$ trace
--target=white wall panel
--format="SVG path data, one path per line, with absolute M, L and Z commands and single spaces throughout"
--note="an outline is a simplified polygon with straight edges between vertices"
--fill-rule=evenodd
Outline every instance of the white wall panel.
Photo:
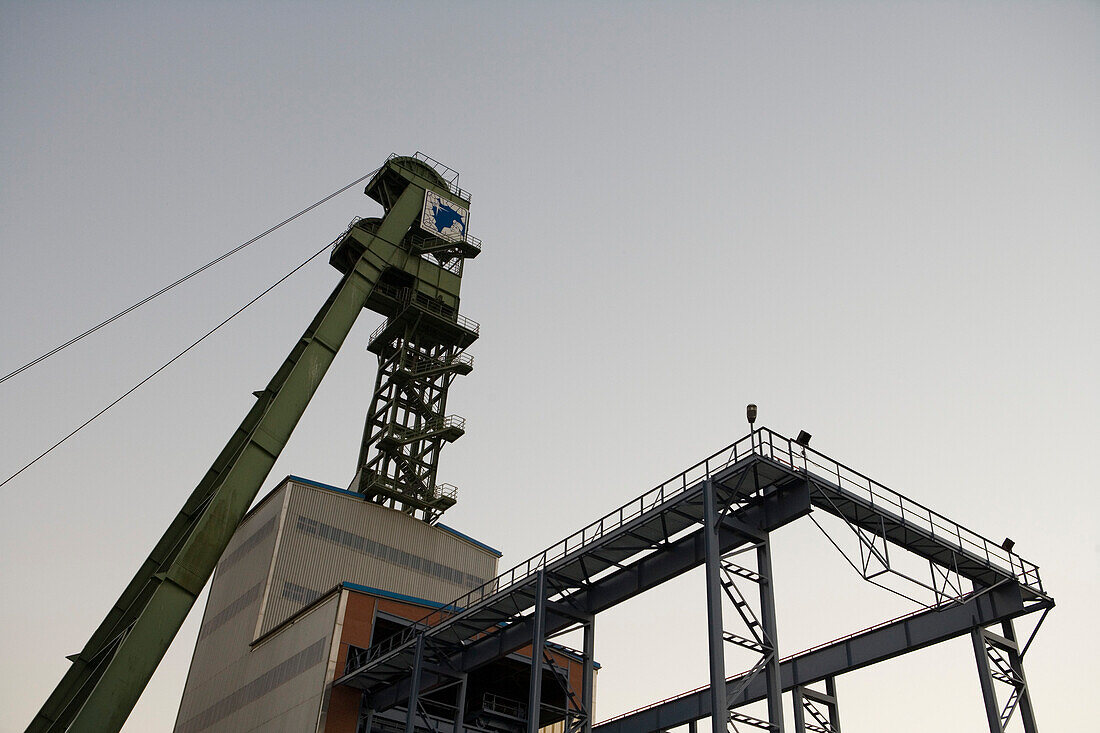
M 290 496 L 260 634 L 270 630 L 340 582 L 350 582 L 442 603 L 449 603 L 496 575 L 497 556 L 447 531 L 425 523 L 400 512 L 341 493 L 296 483 Z

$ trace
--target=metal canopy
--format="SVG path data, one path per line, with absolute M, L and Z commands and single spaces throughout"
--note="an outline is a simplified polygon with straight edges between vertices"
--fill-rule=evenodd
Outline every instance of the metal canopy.
M 712 481 L 719 514 L 719 546 L 722 553 L 749 546 L 760 536 L 820 508 L 854 526 L 928 560 L 934 572 L 954 573 L 981 588 L 996 587 L 996 593 L 1014 592 L 1020 601 L 1039 601 L 1045 608 L 1054 604 L 1043 589 L 1037 566 L 985 538 L 833 460 L 763 427 L 702 461 L 432 614 L 403 632 L 373 647 L 364 662 L 348 670 L 336 683 L 368 691 L 372 709 L 382 711 L 408 699 L 410 672 L 421 658 L 429 662 L 418 681 L 421 693 L 449 679 L 438 668 L 461 674 L 531 644 L 540 573 L 546 582 L 545 635 L 575 627 L 578 617 L 594 615 L 703 563 L 706 555 L 702 531 L 705 483 Z M 956 597 L 953 602 L 961 608 L 971 601 Z M 889 656 L 918 647 L 911 643 Z M 790 659 L 782 669 L 792 670 Z M 840 672 L 860 665 L 848 664 Z

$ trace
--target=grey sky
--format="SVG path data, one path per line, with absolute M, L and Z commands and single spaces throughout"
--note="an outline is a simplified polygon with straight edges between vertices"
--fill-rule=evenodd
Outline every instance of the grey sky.
M 1039 720 L 1046 730 L 1080 730 L 1089 718 L 1100 556 L 1096 527 L 1100 212 L 1100 7 L 1093 3 L 22 3 L 0 2 L 0 371 L 6 372 L 380 164 L 388 153 L 422 150 L 458 170 L 473 196 L 470 231 L 485 240 L 484 254 L 466 269 L 463 312 L 482 323 L 474 373 L 451 390 L 451 410 L 469 419 L 468 436 L 442 454 L 441 477 L 462 491 L 446 522 L 504 551 L 506 568 L 744 433 L 743 404 L 759 402 L 762 423 L 783 432 L 812 431 L 815 447 L 994 539 L 1011 535 L 1059 601 L 1026 660 Z M 1 731 L 22 730 L 216 454 L 335 283 L 338 273 L 320 260 L 47 460 L 0 490 Z M 226 264 L 0 388 L 0 468 L 5 477 L 338 233 L 353 216 L 375 214 L 375 204 L 353 190 Z M 605 616 L 598 633 L 599 720 L 706 681 L 702 583 L 694 574 Z M 984 725 L 974 664 L 966 639 L 838 680 L 846 731 L 974 731 Z M 812 526 L 786 529 L 775 538 L 781 651 L 792 652 L 900 614 L 909 607 L 859 580 Z M 363 315 L 264 490 L 289 472 L 340 485 L 350 480 L 376 364 L 363 347 L 378 317 Z M 132 717 L 127 731 L 170 731 L 202 612 L 195 610 Z

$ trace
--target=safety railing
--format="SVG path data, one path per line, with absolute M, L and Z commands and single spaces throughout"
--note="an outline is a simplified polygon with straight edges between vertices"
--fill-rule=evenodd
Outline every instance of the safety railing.
M 346 674 L 357 669 L 368 660 L 369 650 L 353 645 L 348 645 L 348 649 L 345 662 L 344 673 Z
M 433 498 L 438 499 L 444 498 L 451 499 L 457 499 L 458 488 L 450 483 L 437 484 L 432 489 Z
M 409 288 L 398 288 L 380 283 L 374 287 L 380 292 L 395 299 L 404 307 L 414 306 L 419 309 L 434 314 L 444 320 L 448 321 L 471 333 L 479 334 L 480 323 L 459 314 L 454 307 L 434 299 L 419 291 Z M 373 331 L 368 341 L 373 343 L 396 319 L 389 318 Z
M 412 641 L 416 634 L 451 617 L 460 609 L 469 609 L 496 595 L 503 595 L 532 580 L 538 571 L 591 543 L 647 512 L 682 494 L 715 472 L 751 455 L 755 442 L 746 437 L 715 453 L 655 487 L 641 496 L 619 507 L 540 553 L 534 555 L 457 599 L 450 604 L 423 617 L 403 632 L 395 635 L 371 648 L 371 660 L 379 658 Z
M 527 715 L 527 704 L 522 702 L 500 696 L 490 693 L 484 693 L 482 701 L 482 710 L 519 719 L 526 719 Z
M 424 429 L 431 431 L 449 429 L 453 429 L 465 430 L 466 418 L 455 415 L 444 416 L 431 418 L 425 422 Z
M 379 434 L 379 438 L 388 437 L 400 442 L 410 442 L 418 439 L 428 434 L 449 429 L 465 430 L 466 418 L 455 415 L 435 416 L 414 425 L 387 424 Z
M 473 367 L 473 355 L 463 352 L 454 355 L 448 359 L 442 359 L 420 354 L 408 353 L 403 356 L 400 366 L 413 373 L 430 370 L 436 370 L 459 365 Z
M 468 246 L 474 249 L 479 253 L 482 251 L 482 240 L 476 237 L 469 235 L 464 235 L 462 241 Z
M 459 187 L 457 183 L 459 176 L 458 172 L 429 156 L 418 151 L 412 157 L 428 165 L 436 171 L 446 183 L 451 193 L 468 202 L 471 201 L 470 193 Z M 396 161 L 395 165 L 405 168 L 399 159 L 407 156 L 401 156 L 394 153 L 387 158 L 387 162 Z
M 876 510 L 903 524 L 923 530 L 940 542 L 964 552 L 1014 577 L 1019 583 L 1040 593 L 1044 593 L 1038 566 L 979 534 L 864 475 L 810 448 L 805 448 L 789 438 L 762 427 L 757 433 L 760 454 L 833 483 L 868 504 Z
M 801 444 L 766 428 L 760 428 L 692 466 L 543 551 L 516 565 L 444 607 L 425 616 L 404 631 L 371 648 L 370 661 L 382 657 L 411 642 L 416 634 L 451 618 L 462 609 L 468 610 L 495 596 L 503 596 L 534 579 L 536 573 L 647 512 L 684 493 L 714 473 L 753 455 L 758 455 L 785 465 L 793 471 L 809 473 L 838 485 L 869 503 L 878 511 L 896 515 L 898 519 L 932 532 L 935 537 L 962 550 L 979 550 L 973 553 L 1012 575 L 1022 584 L 1043 592 L 1037 566 L 1001 548 L 980 535 L 808 447 L 803 455 Z

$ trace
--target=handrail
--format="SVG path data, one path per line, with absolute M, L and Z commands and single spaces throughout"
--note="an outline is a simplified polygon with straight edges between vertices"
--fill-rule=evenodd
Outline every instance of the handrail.
M 988 565 L 995 565 L 1027 587 L 1043 592 L 1037 566 L 997 546 L 998 553 L 991 549 L 989 540 L 875 481 L 809 448 L 802 453 L 802 447 L 789 438 L 762 427 L 685 470 L 541 552 L 534 555 L 467 593 L 446 606 L 424 616 L 402 633 L 396 634 L 371 647 L 369 661 L 380 658 L 411 642 L 416 634 L 453 616 L 461 609 L 469 610 L 491 596 L 507 593 L 532 579 L 539 570 L 598 539 L 653 508 L 683 493 L 711 475 L 751 455 L 756 455 L 785 464 L 793 470 L 807 473 L 807 478 L 832 481 L 835 477 L 840 488 L 869 496 L 870 504 L 880 511 L 893 514 L 887 507 L 910 508 L 899 516 L 899 520 L 923 527 L 917 520 L 927 514 L 932 534 L 938 539 L 954 545 L 965 552 L 968 545 L 982 548 Z M 829 478 L 809 471 L 811 465 L 823 471 Z M 867 483 L 866 492 L 862 491 L 862 481 Z
M 458 491 L 457 487 L 452 484 L 447 483 L 443 483 L 432 486 L 432 496 L 436 499 L 444 498 L 457 499 L 457 495 Z
M 402 357 L 401 367 L 410 371 L 417 371 L 431 369 L 440 369 L 460 365 L 473 366 L 473 356 L 465 352 L 460 352 L 447 359 L 429 356 L 423 354 L 407 353 Z
M 446 183 L 450 192 L 467 202 L 472 201 L 469 193 L 457 185 L 459 174 L 451 168 L 427 155 L 417 151 L 412 157 L 428 165 L 436 171 Z M 403 156 L 393 153 L 386 159 L 388 163 L 407 156 Z M 408 169 L 398 160 L 395 165 Z
M 466 418 L 456 415 L 430 417 L 419 424 L 410 425 L 392 424 L 387 424 L 379 435 L 390 435 L 404 439 L 431 432 L 455 428 L 465 431 Z
M 769 457 L 805 471 L 809 475 L 833 482 L 841 488 L 855 494 L 876 509 L 889 515 L 904 524 L 922 529 L 937 539 L 972 555 L 977 559 L 1014 577 L 1023 585 L 1039 592 L 1044 593 L 1038 566 L 992 542 L 983 536 L 847 466 L 807 447 L 804 454 L 801 445 L 764 427 L 757 431 L 760 435 L 761 449 L 767 444 Z
M 446 606 L 423 617 L 403 632 L 394 635 L 371 647 L 371 660 L 379 658 L 408 643 L 421 631 L 453 615 L 456 609 L 468 609 L 493 595 L 502 594 L 532 579 L 538 570 L 612 531 L 645 512 L 688 490 L 713 472 L 724 468 L 751 454 L 752 436 L 746 436 L 676 475 L 637 498 L 623 505 L 540 553 L 534 555 L 467 593 Z M 728 453 L 724 461 L 720 458 Z
M 472 333 L 479 334 L 481 326 L 478 322 L 459 314 L 455 308 L 433 299 L 417 290 L 410 288 L 402 288 L 398 289 L 391 286 L 382 287 L 381 283 L 375 287 L 398 301 L 400 306 L 407 307 L 414 306 L 420 309 L 434 314 Z M 382 324 L 373 331 L 367 342 L 373 342 L 394 322 L 395 318 L 387 318 Z

